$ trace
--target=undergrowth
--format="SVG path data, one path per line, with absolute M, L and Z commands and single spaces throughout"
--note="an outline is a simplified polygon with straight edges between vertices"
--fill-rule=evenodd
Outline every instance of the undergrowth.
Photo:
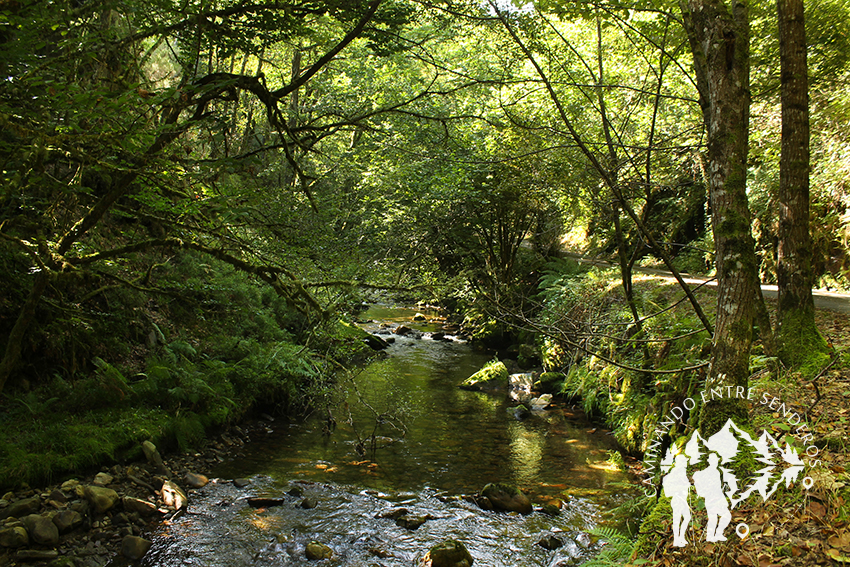
M 189 255 L 171 260 L 172 270 L 157 283 L 169 292 L 155 301 L 144 302 L 130 289 L 107 290 L 111 314 L 102 321 L 95 315 L 88 322 L 93 338 L 102 335 L 107 344 L 122 344 L 118 349 L 89 348 L 71 333 L 63 339 L 49 333 L 61 325 L 61 317 L 51 319 L 37 329 L 42 341 L 54 341 L 56 345 L 76 341 L 74 365 L 67 365 L 66 347 L 50 350 L 46 360 L 29 365 L 29 379 L 5 390 L 0 398 L 0 488 L 47 482 L 106 463 L 140 457 L 139 443 L 148 439 L 163 447 L 185 451 L 198 446 L 209 431 L 243 419 L 249 411 L 295 414 L 329 402 L 334 396 L 334 371 L 338 360 L 365 355 L 372 350 L 355 337 L 341 336 L 334 321 L 321 326 L 307 321 L 270 290 L 227 266 L 203 262 Z

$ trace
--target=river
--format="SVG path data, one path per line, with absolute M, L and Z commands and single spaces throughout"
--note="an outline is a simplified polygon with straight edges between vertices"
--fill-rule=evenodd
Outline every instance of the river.
M 322 565 L 411 566 L 434 544 L 450 537 L 464 542 L 479 566 L 502 567 L 577 565 L 595 552 L 596 544 L 588 532 L 598 525 L 603 512 L 622 499 L 618 486 L 626 477 L 606 463 L 614 440 L 563 402 L 520 421 L 513 415 L 507 395 L 465 391 L 456 386 L 493 357 L 457 340 L 431 340 L 434 325 L 412 323 L 413 310 L 374 307 L 362 315 L 367 331 L 380 332 L 380 326 L 404 324 L 425 333 L 419 338 L 396 336 L 385 357 L 339 379 L 344 401 L 332 412 L 337 424 L 329 433 L 326 413 L 299 421 L 271 423 L 272 433 L 246 446 L 243 457 L 223 463 L 213 474 L 217 479 L 191 495 L 188 512 L 163 525 L 153 536 L 154 546 L 142 562 L 148 566 L 196 565 L 205 567 L 282 566 L 316 564 L 305 558 L 305 546 L 313 540 L 331 547 L 335 556 Z M 537 511 L 527 516 L 484 511 L 461 496 L 475 493 L 491 481 L 521 486 L 539 509 L 543 502 L 562 506 L 557 516 Z M 411 517 L 428 520 L 414 531 L 398 525 L 389 515 L 403 506 Z M 248 497 L 272 497 L 274 505 L 256 508 L 248 505 Z M 554 536 L 564 545 L 550 551 L 537 543 L 546 536 Z M 230 480 L 240 478 L 251 480 L 248 486 L 238 489 Z

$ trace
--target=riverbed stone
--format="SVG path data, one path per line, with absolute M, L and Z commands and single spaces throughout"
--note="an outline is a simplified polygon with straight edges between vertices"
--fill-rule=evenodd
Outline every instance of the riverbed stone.
M 127 535 L 122 539 L 121 550 L 122 555 L 127 558 L 133 560 L 139 560 L 145 555 L 152 545 L 152 542 L 146 539 L 137 536 Z
M 32 497 L 14 502 L 4 510 L 6 516 L 11 517 L 20 518 L 38 512 L 41 507 L 41 501 L 39 497 Z
M 105 472 L 99 472 L 97 474 L 92 482 L 95 486 L 99 486 L 104 487 L 112 483 L 115 477 Z
M 90 504 L 94 507 L 95 511 L 102 514 L 114 507 L 120 499 L 119 495 L 115 490 L 103 487 L 89 485 L 83 489 L 83 495 Z
M 305 509 L 312 509 L 317 507 L 318 503 L 316 499 L 311 497 L 308 497 L 303 499 L 299 505 L 300 508 Z
M 60 534 L 64 534 L 70 532 L 79 527 L 83 524 L 83 518 L 81 514 L 73 510 L 63 510 L 54 515 L 52 521 L 56 526 Z
M 333 550 L 326 545 L 314 541 L 307 544 L 305 551 L 307 559 L 312 560 L 331 559 L 333 556 Z
M 237 478 L 232 481 L 233 485 L 237 487 L 238 488 L 244 488 L 250 485 L 251 483 L 252 482 L 248 479 L 242 478 Z
M 26 549 L 17 551 L 14 556 L 18 561 L 48 561 L 57 558 L 59 554 L 57 550 L 42 550 Z
M 528 514 L 532 512 L 532 506 L 530 500 L 517 488 L 510 485 L 498 483 L 492 483 L 485 486 L 482 490 L 480 495 L 482 499 L 488 500 L 493 509 L 498 511 L 517 512 L 523 514 Z
M 168 506 L 179 510 L 188 506 L 188 499 L 185 492 L 175 483 L 171 481 L 165 481 L 162 487 L 161 491 L 163 502 Z
M 425 516 L 403 515 L 398 517 L 395 521 L 398 526 L 412 531 L 417 529 L 427 521 L 429 517 Z
M 28 545 L 29 543 L 29 536 L 27 530 L 21 526 L 15 526 L 0 530 L 0 547 L 12 548 L 16 548 Z
M 450 539 L 433 546 L 420 562 L 420 567 L 470 567 L 475 561 L 465 546 L 457 540 Z
M 50 518 L 35 514 L 21 518 L 30 537 L 34 543 L 47 546 L 54 546 L 59 544 L 59 531 L 57 527 Z
M 123 497 L 122 502 L 125 511 L 129 513 L 135 513 L 142 517 L 148 518 L 156 515 L 158 511 L 156 507 L 153 503 L 143 500 L 131 497 Z
M 565 545 L 563 541 L 557 537 L 551 534 L 545 534 L 537 543 L 539 546 L 551 551 L 559 548 Z
M 195 489 L 201 488 L 207 485 L 210 480 L 205 475 L 188 472 L 186 472 L 183 478 L 185 484 L 189 487 Z

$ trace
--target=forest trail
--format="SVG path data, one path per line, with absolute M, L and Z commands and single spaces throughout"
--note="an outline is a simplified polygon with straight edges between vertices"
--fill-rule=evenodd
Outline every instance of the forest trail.
M 812 290 L 815 308 L 850 314 L 850 294 L 821 289 Z M 575 260 L 580 263 L 608 267 L 616 267 L 613 263 L 603 260 L 585 257 L 577 253 L 565 251 L 561 255 Z M 712 287 L 717 285 L 716 279 L 699 276 L 693 276 L 682 273 L 683 279 L 686 283 L 693 285 L 706 285 Z M 634 270 L 641 273 L 654 275 L 672 280 L 674 279 L 671 273 L 665 270 L 635 266 Z M 767 299 L 776 300 L 778 293 L 778 286 L 771 284 L 761 284 L 762 294 Z

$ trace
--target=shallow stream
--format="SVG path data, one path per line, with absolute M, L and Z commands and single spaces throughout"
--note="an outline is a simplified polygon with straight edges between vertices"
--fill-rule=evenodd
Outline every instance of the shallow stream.
M 615 485 L 626 479 L 606 464 L 613 439 L 567 406 L 556 404 L 521 421 L 514 416 L 507 394 L 463 391 L 456 386 L 492 358 L 449 335 L 449 340 L 432 340 L 435 325 L 412 323 L 413 310 L 373 308 L 363 314 L 367 331 L 380 332 L 380 326 L 404 324 L 424 333 L 421 338 L 396 336 L 384 359 L 368 364 L 351 379 L 343 379 L 348 400 L 334 412 L 336 427 L 328 435 L 328 418 L 322 413 L 304 421 L 271 423 L 272 432 L 245 447 L 245 455 L 211 472 L 218 479 L 192 494 L 188 511 L 160 528 L 142 564 L 152 566 L 196 565 L 205 567 L 262 565 L 279 566 L 317 564 L 305 558 L 305 546 L 314 540 L 332 548 L 335 557 L 321 565 L 411 566 L 433 545 L 449 537 L 463 541 L 479 566 L 502 567 L 578 565 L 597 549 L 587 532 L 597 525 L 602 512 L 621 499 Z M 554 516 L 537 511 L 527 516 L 484 511 L 460 496 L 475 493 L 491 481 L 521 486 L 538 508 L 545 503 L 562 504 L 561 513 Z M 400 526 L 391 518 L 377 518 L 403 506 L 411 516 L 428 519 L 414 531 Z M 275 505 L 255 508 L 248 504 L 248 497 L 276 498 Z M 537 543 L 552 534 L 565 545 L 548 551 Z M 249 486 L 238 489 L 229 479 L 249 478 Z M 398 430 L 386 424 L 396 418 L 404 426 Z M 308 498 L 316 507 L 301 507 Z

